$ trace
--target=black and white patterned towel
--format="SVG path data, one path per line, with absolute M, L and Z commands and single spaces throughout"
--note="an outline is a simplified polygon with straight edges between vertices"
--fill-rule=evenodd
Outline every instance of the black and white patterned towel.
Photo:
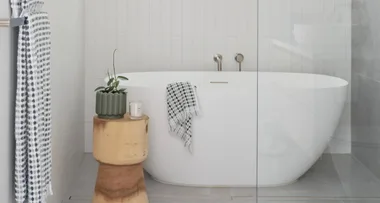
M 50 71 L 50 53 L 51 49 L 50 32 L 50 24 L 47 13 L 35 9 L 41 6 L 36 6 L 44 3 L 36 0 L 12 0 L 12 7 L 16 12 L 28 10 L 23 15 L 27 19 L 25 25 L 20 27 L 18 43 L 16 104 L 15 115 L 15 137 L 16 141 L 15 164 L 15 195 L 17 203 L 45 203 L 48 194 L 52 194 L 51 181 L 52 158 L 51 153 L 51 104 Z
M 174 133 L 181 138 L 184 143 L 185 147 L 188 147 L 190 152 L 192 152 L 192 118 L 200 113 L 199 107 L 196 90 L 196 86 L 192 86 L 190 82 L 178 82 L 167 85 L 167 105 L 169 128 L 170 132 Z

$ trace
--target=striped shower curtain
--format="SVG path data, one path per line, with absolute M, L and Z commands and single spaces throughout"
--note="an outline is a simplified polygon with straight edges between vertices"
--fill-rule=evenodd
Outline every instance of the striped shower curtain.
M 52 164 L 51 151 L 51 111 L 50 66 L 50 24 L 47 13 L 42 11 L 43 2 L 39 0 L 11 0 L 12 17 L 21 16 L 26 18 L 25 25 L 20 27 L 18 39 L 17 74 L 16 106 L 15 113 L 15 139 L 16 143 L 15 162 L 15 195 L 17 203 L 45 203 L 47 196 L 52 194 L 51 179 L 51 168 Z

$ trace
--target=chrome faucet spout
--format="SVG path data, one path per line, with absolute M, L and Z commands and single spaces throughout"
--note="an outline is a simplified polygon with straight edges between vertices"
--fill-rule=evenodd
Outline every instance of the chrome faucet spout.
M 223 56 L 221 54 L 217 54 L 214 56 L 214 60 L 217 64 L 217 71 L 222 71 L 222 66 Z

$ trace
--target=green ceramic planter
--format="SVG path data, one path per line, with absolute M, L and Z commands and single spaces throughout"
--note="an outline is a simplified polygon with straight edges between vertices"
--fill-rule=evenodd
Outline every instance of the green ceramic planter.
M 96 92 L 96 114 L 97 114 L 99 118 L 108 119 L 118 119 L 123 118 L 125 113 L 126 113 L 127 94 L 125 93 L 104 93 L 100 91 Z

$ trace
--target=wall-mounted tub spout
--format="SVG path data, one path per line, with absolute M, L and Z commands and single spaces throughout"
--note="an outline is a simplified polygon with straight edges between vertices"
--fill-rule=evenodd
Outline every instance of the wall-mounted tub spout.
M 217 54 L 214 56 L 214 60 L 217 64 L 217 69 L 218 71 L 222 71 L 222 64 L 223 56 L 221 54 Z

